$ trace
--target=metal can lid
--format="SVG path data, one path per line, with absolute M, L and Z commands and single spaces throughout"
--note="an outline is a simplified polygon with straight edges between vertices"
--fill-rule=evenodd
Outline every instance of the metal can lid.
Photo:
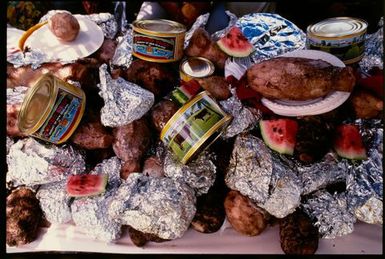
M 136 28 L 142 31 L 152 34 L 176 34 L 183 33 L 186 31 L 186 27 L 184 25 L 174 21 L 163 19 L 158 19 L 154 20 L 137 20 L 133 22 L 134 29 Z
M 44 121 L 48 115 L 51 109 L 52 103 L 55 101 L 53 95 L 55 89 L 54 84 L 55 84 L 53 76 L 50 74 L 43 75 L 27 93 L 22 103 L 18 118 L 18 126 L 21 132 L 28 134 L 35 132 L 41 125 Z
M 361 19 L 349 17 L 336 17 L 334 18 L 329 18 L 315 24 L 309 25 L 307 29 L 308 35 L 312 37 L 323 38 L 347 38 L 362 34 L 366 32 L 368 26 L 367 22 Z
M 213 74 L 215 70 L 215 67 L 213 63 L 209 60 L 205 58 L 201 57 L 190 57 L 182 62 L 180 66 L 180 70 L 184 73 L 192 77 L 199 78 L 201 78 L 209 76 Z

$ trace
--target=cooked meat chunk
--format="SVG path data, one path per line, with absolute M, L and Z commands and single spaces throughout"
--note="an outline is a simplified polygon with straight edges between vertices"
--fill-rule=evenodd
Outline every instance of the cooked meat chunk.
M 22 186 L 21 188 L 15 190 L 7 197 L 6 202 L 6 243 L 10 246 L 18 246 L 26 244 L 31 242 L 35 240 L 37 236 L 38 232 L 38 228 L 42 218 L 42 212 L 40 208 L 38 199 L 36 198 L 35 193 L 31 190 Z
M 225 62 L 228 57 L 218 46 L 216 42 L 212 41 L 208 32 L 202 28 L 198 28 L 194 33 L 191 38 L 188 46 L 185 50 L 185 55 L 193 57 L 203 57 L 208 59 L 213 62 L 216 67 L 220 69 L 224 69 Z
M 141 166 L 138 160 L 130 159 L 131 160 L 124 161 L 122 165 L 120 173 L 120 177 L 125 180 L 126 180 L 131 173 L 137 172 L 141 172 Z
M 154 177 L 163 177 L 164 175 L 163 164 L 161 160 L 161 159 L 156 156 L 151 156 L 145 160 L 143 167 L 143 174 Z
M 94 55 L 95 55 L 95 57 L 99 62 L 103 64 L 104 63 L 108 64 L 113 57 L 114 56 L 117 45 L 117 43 L 115 40 L 109 39 L 105 39 L 102 45 L 97 51 Z
M 354 91 L 351 97 L 351 102 L 356 115 L 359 118 L 366 119 L 375 118 L 380 117 L 378 116 L 382 114 L 383 108 L 383 100 L 373 95 L 367 91 L 364 90 Z
M 231 95 L 231 93 L 229 89 L 229 85 L 225 78 L 221 76 L 209 76 L 211 77 L 201 78 L 197 79 L 198 83 L 200 84 L 202 88 L 208 91 L 212 96 L 218 100 L 223 100 L 228 99 Z
M 20 110 L 21 106 L 21 104 L 14 104 L 8 105 L 7 103 L 7 135 L 10 136 L 14 137 L 19 136 L 24 136 L 20 131 L 18 127 L 18 114 Z
M 351 92 L 355 84 L 355 79 L 352 68 L 348 67 L 342 68 L 333 66 L 327 62 L 320 60 L 316 60 L 303 58 L 285 57 L 277 57 L 251 66 L 247 71 L 247 75 L 248 85 L 263 96 L 269 98 L 296 100 L 306 100 L 313 99 L 324 96 L 333 91 L 344 91 Z
M 168 240 L 160 238 L 154 234 L 144 233 L 135 229 L 130 226 L 128 226 L 128 231 L 130 238 L 134 245 L 139 246 L 137 247 L 142 247 L 149 241 L 157 242 L 161 242 L 168 241 Z
M 76 144 L 85 149 L 90 149 L 88 150 L 97 149 L 102 149 L 107 148 L 112 145 L 113 139 L 112 134 L 108 132 L 106 128 L 101 124 L 100 120 L 97 121 L 82 122 L 76 130 L 71 138 L 72 142 Z
M 152 122 L 155 128 L 158 132 L 161 132 L 163 128 L 168 121 L 176 112 L 179 108 L 174 102 L 167 100 L 162 100 L 152 108 L 151 115 Z

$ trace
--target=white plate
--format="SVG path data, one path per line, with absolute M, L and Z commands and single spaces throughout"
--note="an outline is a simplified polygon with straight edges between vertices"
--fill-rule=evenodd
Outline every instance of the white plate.
M 18 42 L 19 38 L 23 35 L 24 32 L 25 31 L 14 28 L 7 28 L 7 55 L 8 55 L 16 51 L 18 51 Z
M 102 29 L 93 21 L 80 15 L 74 15 L 78 20 L 80 27 L 79 33 L 76 39 L 71 42 L 60 42 L 55 35 L 49 30 L 48 25 L 43 26 L 31 34 L 26 41 L 25 46 L 29 46 L 33 49 L 39 49 L 45 53 L 50 58 L 55 60 L 66 61 L 76 60 L 79 58 L 86 57 L 98 50 L 104 41 L 104 35 Z
M 315 115 L 325 113 L 330 111 L 338 107 L 344 103 L 349 97 L 351 93 L 350 92 L 334 91 L 324 97 L 306 101 L 273 100 L 265 98 L 262 98 L 261 101 L 264 105 L 277 114 L 285 116 L 296 116 Z M 299 57 L 313 59 L 320 59 L 328 62 L 333 65 L 337 67 L 345 67 L 345 64 L 339 59 L 333 55 L 322 51 L 312 50 L 296 50 L 298 51 L 289 52 L 280 56 L 289 57 Z

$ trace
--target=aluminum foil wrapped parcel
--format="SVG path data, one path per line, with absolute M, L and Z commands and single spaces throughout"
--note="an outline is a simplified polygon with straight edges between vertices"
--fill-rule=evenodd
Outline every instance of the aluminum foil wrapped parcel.
M 18 141 L 13 145 L 11 147 L 7 159 L 8 166 L 7 181 L 13 182 L 14 186 L 21 185 L 25 185 L 29 186 L 38 185 L 60 181 L 66 179 L 67 175 L 82 173 L 85 169 L 85 162 L 82 154 L 70 145 L 57 146 L 52 144 L 43 144 L 32 138 L 26 138 Z
M 165 177 L 151 177 L 138 173 L 132 173 L 119 188 L 114 198 L 109 205 L 108 213 L 113 218 L 118 220 L 125 225 L 129 225 L 135 229 L 144 233 L 153 234 L 163 239 L 175 239 L 181 237 L 187 230 L 196 212 L 196 199 L 194 190 L 184 183 Z
M 117 127 L 126 125 L 140 118 L 150 110 L 154 102 L 154 94 L 133 83 L 127 81 L 120 77 L 116 80 L 112 79 L 107 70 L 107 65 L 103 64 L 99 69 L 100 83 L 98 86 L 100 90 L 99 94 L 104 100 L 105 105 L 101 110 L 101 121 L 104 126 L 113 127 Z

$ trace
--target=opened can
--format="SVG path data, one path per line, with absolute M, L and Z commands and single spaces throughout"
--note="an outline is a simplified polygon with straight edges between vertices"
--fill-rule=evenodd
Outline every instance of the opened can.
M 152 62 L 165 63 L 178 61 L 182 58 L 183 54 L 184 36 L 185 38 L 186 27 L 179 23 L 173 21 L 161 19 L 155 20 L 140 20 L 134 21 L 132 25 L 133 31 L 133 50 L 132 54 L 136 57 L 144 60 Z
M 18 127 L 22 133 L 56 144 L 63 143 L 72 135 L 79 123 L 83 115 L 85 108 L 86 97 L 83 90 L 64 81 L 49 73 L 42 76 L 31 89 L 29 89 L 23 101 L 18 118 Z
M 205 58 L 201 57 L 189 57 L 182 61 L 180 65 L 179 71 L 181 80 L 187 82 L 193 79 L 200 78 L 202 78 L 210 76 L 214 73 L 215 69 L 215 67 L 213 63 L 209 60 Z
M 170 119 L 166 124 L 161 132 L 160 138 L 172 151 L 182 164 L 186 164 L 197 155 L 201 151 L 206 148 L 218 138 L 224 129 L 232 119 L 231 115 L 226 114 L 214 100 L 209 95 L 205 90 L 197 95 L 178 110 Z
M 352 64 L 361 60 L 364 54 L 365 46 L 365 39 L 368 23 L 361 19 L 349 17 L 336 17 L 327 19 L 315 24 L 307 26 L 307 49 L 314 49 L 324 51 L 332 54 L 339 58 L 346 64 Z

